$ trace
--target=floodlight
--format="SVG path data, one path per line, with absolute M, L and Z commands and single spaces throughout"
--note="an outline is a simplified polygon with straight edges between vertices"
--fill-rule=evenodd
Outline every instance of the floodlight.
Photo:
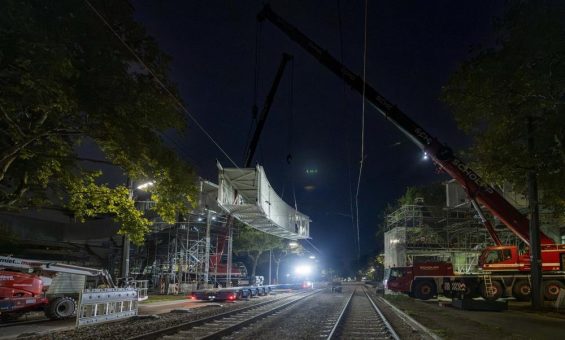
M 295 267 L 295 274 L 298 275 L 307 275 L 311 273 L 312 271 L 312 267 L 307 265 L 297 265 L 299 266 Z
M 155 184 L 154 183 L 153 181 L 149 181 L 144 183 L 143 183 L 137 186 L 137 189 L 142 190 L 143 190 Z

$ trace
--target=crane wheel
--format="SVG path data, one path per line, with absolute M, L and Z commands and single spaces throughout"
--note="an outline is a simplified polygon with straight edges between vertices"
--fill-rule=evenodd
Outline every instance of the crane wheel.
M 452 293 L 452 297 L 458 296 L 463 299 L 470 299 L 480 297 L 480 294 L 479 283 L 475 281 L 471 280 L 462 280 L 465 285 L 465 289 L 463 292 L 459 293 Z
M 543 283 L 543 293 L 545 300 L 551 301 L 555 301 L 557 298 L 560 292 L 560 290 L 565 288 L 565 286 L 562 282 L 555 280 L 549 280 L 544 282 Z
M 525 280 L 520 280 L 514 283 L 512 291 L 513 291 L 513 295 L 517 300 L 522 301 L 529 301 L 531 297 L 531 287 L 529 282 Z
M 494 301 L 501 297 L 503 293 L 503 287 L 501 282 L 497 281 L 492 281 L 492 294 L 490 297 L 487 293 L 486 287 L 483 281 L 481 284 L 481 296 L 486 300 Z
M 60 297 L 55 298 L 51 301 L 49 303 L 45 310 L 45 315 L 50 319 L 54 320 L 67 318 L 75 315 L 76 309 L 76 302 L 73 298 L 68 296 Z
M 413 291 L 413 295 L 417 298 L 423 300 L 428 300 L 432 298 L 432 297 L 436 295 L 436 288 L 434 283 L 429 281 L 421 281 L 417 283 L 416 284 Z

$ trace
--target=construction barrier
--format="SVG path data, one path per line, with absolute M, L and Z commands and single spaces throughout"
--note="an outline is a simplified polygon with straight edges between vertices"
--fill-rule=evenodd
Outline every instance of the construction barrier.
M 132 288 L 136 289 L 138 292 L 138 301 L 143 301 L 148 299 L 148 280 L 132 280 L 131 283 L 129 287 Z
M 109 288 L 105 289 L 85 289 L 81 292 L 76 321 L 76 327 L 107 322 L 131 317 L 138 314 L 138 291 L 134 288 Z

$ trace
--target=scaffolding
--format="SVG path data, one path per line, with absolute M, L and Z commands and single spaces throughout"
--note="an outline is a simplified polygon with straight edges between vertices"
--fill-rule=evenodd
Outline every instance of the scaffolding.
M 434 261 L 448 261 L 452 263 L 455 271 L 461 273 L 468 273 L 476 270 L 481 249 L 494 244 L 469 201 L 462 199 L 464 192 L 460 192 L 461 189 L 453 186 L 453 182 L 447 182 L 446 187 L 446 207 L 424 205 L 422 199 L 418 199 L 416 204 L 404 205 L 387 215 L 385 221 L 385 267 L 409 266 L 415 263 Z M 504 244 L 519 244 L 519 239 L 505 227 L 495 220 L 495 228 L 500 238 Z M 487 216 L 493 221 L 493 216 Z
M 200 179 L 198 202 L 193 210 L 185 216 L 180 217 L 175 224 L 162 223 L 151 209 L 155 203 L 150 201 L 136 201 L 136 207 L 145 212 L 145 216 L 153 221 L 153 230 L 142 247 L 131 247 L 130 254 L 131 273 L 137 279 L 149 280 L 150 288 L 162 294 L 171 294 L 186 293 L 202 287 L 237 284 L 240 279 L 248 278 L 246 268 L 241 264 L 232 262 L 232 222 L 236 219 L 253 228 L 280 237 L 295 240 L 309 237 L 309 217 L 289 206 L 279 197 L 270 185 L 262 167 L 258 166 L 252 169 L 222 168 L 218 163 L 219 173 L 219 185 Z
M 385 219 L 385 262 L 385 267 L 409 266 L 415 263 L 431 261 L 448 261 L 452 263 L 455 271 L 461 273 L 467 273 L 477 270 L 479 251 L 494 244 L 469 201 L 465 192 L 457 182 L 451 180 L 445 183 L 445 206 L 428 206 L 424 205 L 423 199 L 416 199 L 415 204 L 404 205 L 387 215 Z M 483 209 L 485 216 L 491 221 L 502 243 L 522 247 L 526 246 L 522 241 L 496 218 Z M 544 233 L 558 242 L 564 233 L 560 229 L 560 224 L 550 212 L 542 209 L 540 213 L 541 228 Z M 524 196 L 513 192 L 510 187 L 506 186 L 501 189 L 501 194 L 522 213 L 527 214 L 528 203 Z
M 470 212 L 460 208 L 455 210 L 421 205 L 404 205 L 387 216 L 385 236 L 385 267 L 408 266 L 417 263 L 432 261 L 448 261 L 453 263 L 455 272 L 471 272 L 476 264 L 480 246 L 487 242 L 488 234 L 484 231 L 479 221 L 470 216 Z

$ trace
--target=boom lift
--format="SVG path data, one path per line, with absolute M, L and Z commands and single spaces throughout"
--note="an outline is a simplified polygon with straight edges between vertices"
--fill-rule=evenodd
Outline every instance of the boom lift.
M 60 319 L 69 317 L 74 315 L 76 310 L 76 301 L 81 290 L 85 288 L 83 282 L 75 282 L 78 275 L 94 279 L 93 288 L 102 285 L 112 288 L 116 287 L 109 273 L 105 270 L 96 269 L 46 261 L 34 260 L 29 260 L 11 257 L 0 256 L 0 311 L 2 320 L 6 321 L 16 319 L 27 312 L 37 310 L 43 310 L 46 316 L 51 319 Z M 59 289 L 48 289 L 49 287 L 57 286 Z M 46 281 L 52 281 L 50 285 Z
M 268 20 L 299 45 L 326 67 L 362 95 L 365 93 L 365 99 L 383 115 L 385 119 L 395 126 L 433 160 L 439 167 L 453 178 L 464 188 L 474 207 L 478 212 L 484 225 L 496 246 L 488 247 L 482 251 L 479 261 L 479 265 L 483 270 L 491 272 L 512 272 L 526 274 L 530 273 L 530 257 L 528 253 L 519 253 L 517 246 L 503 245 L 490 222 L 482 215 L 478 202 L 485 207 L 528 246 L 530 246 L 529 225 L 529 219 L 521 213 L 458 157 L 453 152 L 448 146 L 442 143 L 410 118 L 397 107 L 391 103 L 360 77 L 354 73 L 292 25 L 272 11 L 271 7 L 266 5 L 256 18 L 260 21 Z M 545 234 L 540 232 L 542 269 L 546 273 L 565 270 L 565 245 L 557 244 Z M 553 285 L 554 290 L 565 285 L 565 279 Z

